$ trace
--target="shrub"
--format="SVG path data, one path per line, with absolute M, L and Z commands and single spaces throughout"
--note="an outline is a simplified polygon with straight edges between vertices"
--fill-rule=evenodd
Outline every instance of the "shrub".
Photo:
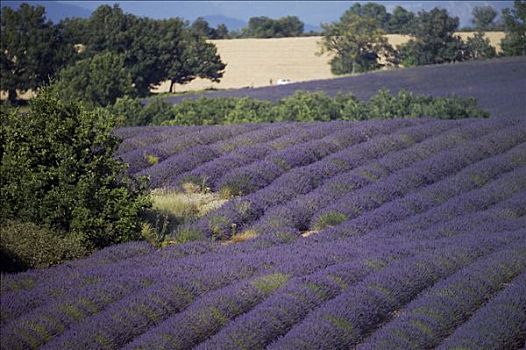
M 144 181 L 134 179 L 126 175 L 126 165 L 112 157 L 120 141 L 111 133 L 116 120 L 104 109 L 88 110 L 77 102 L 65 103 L 51 89 L 45 89 L 31 102 L 28 113 L 19 114 L 15 111 L 3 115 L 3 133 L 4 147 L 0 165 L 1 197 L 0 219 L 18 219 L 24 222 L 29 222 L 70 234 L 82 233 L 93 247 L 101 247 L 120 242 L 140 238 L 140 215 L 142 210 L 150 205 L 146 194 Z
M 13 272 L 23 270 L 30 268 L 42 268 L 61 263 L 68 260 L 84 256 L 89 252 L 85 245 L 84 238 L 81 234 L 74 234 L 66 235 L 58 233 L 49 229 L 39 227 L 32 223 L 25 223 L 8 220 L 1 227 L 2 233 L 0 237 L 0 262 L 1 270 L 5 272 Z
M 274 114 L 276 118 L 272 121 L 298 121 L 302 122 L 319 121 L 328 121 L 338 119 L 340 115 L 340 107 L 337 100 L 328 96 L 322 92 L 313 92 L 297 91 L 294 94 L 283 99 L 276 105 Z
M 55 90 L 60 96 L 66 100 L 74 99 L 87 102 L 96 106 L 107 106 L 115 103 L 117 98 L 127 95 L 133 95 L 137 93 L 133 86 L 132 75 L 125 67 L 125 56 L 109 52 L 106 52 L 81 60 L 76 63 L 61 70 L 58 74 L 58 78 L 54 85 Z
M 126 125 L 180 125 L 184 126 L 195 125 L 229 124 L 229 123 L 294 121 L 301 122 L 340 120 L 367 120 L 375 118 L 384 119 L 407 117 L 434 117 L 444 119 L 455 119 L 467 117 L 488 117 L 488 113 L 478 108 L 475 98 L 449 97 L 436 97 L 418 96 L 402 89 L 398 94 L 391 94 L 387 89 L 382 89 L 368 101 L 362 101 L 349 94 L 332 97 L 320 91 L 313 92 L 299 91 L 277 102 L 264 101 L 248 97 L 236 98 L 237 97 L 187 99 L 174 106 L 170 106 L 159 97 L 154 99 L 146 107 L 140 107 L 140 103 L 134 103 L 127 99 L 121 99 L 109 110 L 121 117 L 128 112 Z
M 324 229 L 328 227 L 337 225 L 347 220 L 347 216 L 343 213 L 335 212 L 329 212 L 320 216 L 316 223 L 315 222 L 314 229 L 316 230 L 320 230 Z

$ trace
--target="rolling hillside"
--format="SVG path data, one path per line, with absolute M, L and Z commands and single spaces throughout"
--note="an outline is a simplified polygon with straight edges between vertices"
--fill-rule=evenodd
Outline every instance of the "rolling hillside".
M 319 50 L 320 37 L 301 37 L 297 38 L 251 39 L 210 40 L 216 45 L 220 56 L 227 65 L 224 76 L 219 83 L 214 83 L 208 80 L 198 79 L 184 85 L 176 85 L 175 91 L 179 92 L 200 90 L 212 88 L 219 89 L 234 89 L 248 87 L 259 87 L 271 85 L 270 79 L 275 85 L 278 79 L 287 79 L 298 82 L 322 79 L 334 78 L 329 66 L 330 54 L 325 54 L 320 56 L 316 54 Z M 489 32 L 487 35 L 492 45 L 500 52 L 500 41 L 504 36 L 504 32 Z M 397 46 L 409 40 L 409 36 L 392 34 L 386 35 L 390 45 Z M 157 91 L 164 92 L 169 88 L 169 84 L 162 84 Z M 473 35 L 473 33 L 461 32 L 457 34 L 464 38 Z
M 336 349 L 426 349 L 522 349 L 526 340 L 526 126 L 524 119 L 501 118 L 446 121 L 425 119 L 293 124 L 252 124 L 204 127 L 152 127 L 119 129 L 116 133 L 125 140 L 117 155 L 130 162 L 134 173 L 151 175 L 154 187 L 176 188 L 189 180 L 204 183 L 215 191 L 228 190 L 238 195 L 220 207 L 175 232 L 172 238 L 181 243 L 159 250 L 143 242 L 126 243 L 101 250 L 90 257 L 48 269 L 1 276 L 1 349 Z
M 177 96 L 167 97 L 167 101 L 174 104 L 186 98 L 196 98 L 200 96 L 214 97 L 229 96 L 248 96 L 261 99 L 276 100 L 291 94 L 296 90 L 317 91 L 324 91 L 330 95 L 349 92 L 361 99 L 367 99 L 376 94 L 379 89 L 384 87 L 394 92 L 404 89 L 420 94 L 435 96 L 457 95 L 477 98 L 480 107 L 487 110 L 495 117 L 524 117 L 526 108 L 526 57 L 514 57 L 489 60 L 440 65 L 415 67 L 388 71 L 378 71 L 354 76 L 297 83 L 287 85 L 256 88 L 235 89 Z

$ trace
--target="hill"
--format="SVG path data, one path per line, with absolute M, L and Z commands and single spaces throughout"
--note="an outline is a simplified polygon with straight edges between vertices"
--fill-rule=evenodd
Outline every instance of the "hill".
M 175 91 L 179 92 L 209 89 L 226 89 L 250 87 L 261 87 L 276 84 L 278 79 L 287 79 L 296 82 L 333 78 L 338 77 L 331 73 L 329 62 L 331 54 L 318 55 L 320 37 L 309 37 L 258 39 L 244 39 L 210 40 L 216 47 L 221 58 L 227 65 L 224 75 L 219 83 L 214 83 L 209 80 L 201 79 L 196 79 L 184 85 L 176 84 Z M 485 35 L 490 39 L 490 43 L 500 53 L 500 41 L 504 36 L 504 32 L 489 32 Z M 406 35 L 388 34 L 386 38 L 392 46 L 397 46 L 408 41 L 410 37 Z M 155 91 L 160 92 L 167 92 L 169 87 L 169 83 L 163 83 Z M 458 32 L 459 36 L 464 39 L 474 34 L 471 32 Z
M 294 124 L 252 124 L 205 127 L 160 127 L 126 128 L 115 131 L 125 140 L 117 156 L 129 160 L 136 174 L 151 174 L 154 186 L 175 188 L 192 180 L 216 190 L 240 195 L 172 234 L 180 244 L 159 250 L 140 242 L 121 244 L 98 252 L 89 258 L 43 270 L 1 276 L 1 349 L 41 348 L 46 349 L 189 349 L 301 349 L 307 344 L 317 349 L 352 348 L 422 348 L 519 349 L 526 342 L 526 229 L 526 122 L 521 118 L 445 120 L 403 119 L 383 121 Z
M 452 64 L 416 67 L 385 71 L 379 71 L 353 76 L 297 83 L 286 85 L 255 88 L 234 89 L 167 97 L 168 102 L 174 104 L 186 98 L 236 96 L 240 97 L 245 96 L 274 101 L 289 95 L 297 90 L 314 91 L 324 91 L 331 96 L 340 93 L 351 93 L 361 99 L 367 99 L 376 94 L 379 89 L 384 87 L 394 92 L 404 89 L 420 94 L 435 96 L 457 95 L 466 97 L 471 96 L 477 99 L 480 107 L 490 112 L 492 116 L 501 117 L 524 117 L 526 82 L 526 57 L 515 57 L 480 61 L 475 61 Z

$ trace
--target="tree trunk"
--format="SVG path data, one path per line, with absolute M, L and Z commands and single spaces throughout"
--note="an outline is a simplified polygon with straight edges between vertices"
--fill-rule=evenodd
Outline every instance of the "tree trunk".
M 9 89 L 8 92 L 8 100 L 13 106 L 16 102 L 17 98 L 17 94 L 16 89 Z
M 169 91 L 170 93 L 174 92 L 173 90 L 174 84 L 175 86 L 175 81 L 173 80 L 170 81 L 170 86 Z

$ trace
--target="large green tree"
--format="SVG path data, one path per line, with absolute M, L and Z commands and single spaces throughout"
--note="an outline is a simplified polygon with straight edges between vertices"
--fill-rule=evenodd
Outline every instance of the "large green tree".
M 386 24 L 385 30 L 389 33 L 404 34 L 410 34 L 412 26 L 414 22 L 415 16 L 413 12 L 407 10 L 401 6 L 397 6 L 393 11 L 388 20 Z
M 501 12 L 505 27 L 506 35 L 501 44 L 503 55 L 510 56 L 526 55 L 526 1 L 515 0 L 513 9 L 506 9 Z
M 59 31 L 55 28 L 51 22 L 46 20 L 44 7 L 40 6 L 34 7 L 23 3 L 17 11 L 8 7 L 2 8 L 1 15 L 0 48 L 0 90 L 7 91 L 9 100 L 13 102 L 17 96 L 17 90 L 24 91 L 31 89 L 35 89 L 48 82 L 58 69 L 66 64 L 72 57 L 74 53 L 73 46 L 65 46 Z
M 93 247 L 99 247 L 140 237 L 140 211 L 149 205 L 143 186 L 125 174 L 126 165 L 113 157 L 119 141 L 113 134 L 115 119 L 101 108 L 89 110 L 75 102 L 61 100 L 52 90 L 44 89 L 30 103 L 29 111 L 23 114 L 15 110 L 2 116 L 2 141 L 3 147 L 0 168 L 0 220 L 15 219 L 73 234 L 81 233 Z
M 340 21 L 329 24 L 322 24 L 322 30 L 321 52 L 331 52 L 335 55 L 331 60 L 331 69 L 334 74 L 341 74 L 361 72 L 377 69 L 386 64 L 380 61 L 381 58 L 388 63 L 393 63 L 395 60 L 394 50 L 388 43 L 384 35 L 386 33 L 379 27 L 378 20 L 374 17 L 357 15 L 352 8 L 341 17 Z
M 476 30 L 481 31 L 485 31 L 493 29 L 494 25 L 494 21 L 497 15 L 497 11 L 491 6 L 476 6 L 472 12 L 473 17 L 472 22 Z
M 104 106 L 115 103 L 117 98 L 125 95 L 132 96 L 136 95 L 131 74 L 126 68 L 124 55 L 110 52 L 106 52 L 79 61 L 72 65 L 65 68 L 58 73 L 54 86 L 58 94 L 64 99 L 68 100 L 72 99 L 87 102 L 95 106 Z
M 459 25 L 459 21 L 458 17 L 450 17 L 445 9 L 434 8 L 430 11 L 421 11 L 415 20 L 411 30 L 411 35 L 415 37 L 405 44 L 400 46 L 400 53 L 403 64 L 407 66 L 412 65 L 440 64 L 441 63 L 461 61 L 465 60 L 469 58 L 465 45 L 459 36 L 454 35 Z
M 207 43 L 203 36 L 194 34 L 184 21 L 178 18 L 174 18 L 167 20 L 154 20 L 146 18 L 140 18 L 130 14 L 125 14 L 119 6 L 102 5 L 97 8 L 86 22 L 85 27 L 76 23 L 69 23 L 74 25 L 69 32 L 81 33 L 82 37 L 77 40 L 85 46 L 84 57 L 90 57 L 100 53 L 109 51 L 124 55 L 125 66 L 131 75 L 135 89 L 139 95 L 144 96 L 148 94 L 151 88 L 165 80 L 169 80 L 173 83 L 185 83 L 198 77 L 216 80 L 221 78 L 225 66 L 221 60 L 214 45 Z

